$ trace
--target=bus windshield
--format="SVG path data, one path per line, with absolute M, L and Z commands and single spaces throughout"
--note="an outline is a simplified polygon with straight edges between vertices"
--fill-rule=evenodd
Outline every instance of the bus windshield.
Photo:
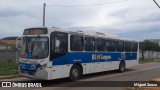
M 42 59 L 47 57 L 48 55 L 48 50 L 49 52 L 48 48 L 49 44 L 48 43 L 48 38 L 46 37 L 23 37 L 23 43 L 21 49 L 21 57 L 23 58 L 38 59 Z

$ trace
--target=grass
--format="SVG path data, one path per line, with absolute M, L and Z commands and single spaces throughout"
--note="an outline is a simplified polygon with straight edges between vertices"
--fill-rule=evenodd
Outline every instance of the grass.
M 18 73 L 18 64 L 15 60 L 9 61 L 10 60 L 6 61 L 0 61 L 0 76 L 13 75 L 17 75 Z
M 139 64 L 150 63 L 150 62 L 154 62 L 154 59 L 145 59 L 143 60 L 139 60 Z

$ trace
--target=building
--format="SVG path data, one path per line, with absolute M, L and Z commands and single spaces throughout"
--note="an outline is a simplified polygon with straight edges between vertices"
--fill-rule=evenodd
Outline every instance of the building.
M 16 45 L 16 40 L 0 40 L 0 50 L 10 50 L 12 47 Z M 19 40 L 18 43 L 20 45 L 23 43 L 21 42 L 23 41 Z

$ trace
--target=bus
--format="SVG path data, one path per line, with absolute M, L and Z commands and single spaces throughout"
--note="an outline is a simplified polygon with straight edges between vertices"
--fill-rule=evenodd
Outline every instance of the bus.
M 103 33 L 97 32 L 92 32 L 74 31 L 64 30 L 60 28 L 56 27 L 49 28 L 45 27 L 35 27 L 33 28 L 28 28 L 24 30 L 23 35 L 21 38 L 22 40 L 22 46 L 18 49 L 20 49 L 20 54 L 19 63 L 18 67 L 20 75 L 35 79 L 49 80 L 54 79 L 65 78 L 69 77 L 68 78 L 73 81 L 78 80 L 82 75 L 87 74 L 102 72 L 112 70 L 116 70 L 120 72 L 124 72 L 126 68 L 130 67 L 134 65 L 138 64 L 139 58 L 139 45 L 137 41 L 125 39 L 113 36 L 107 35 Z

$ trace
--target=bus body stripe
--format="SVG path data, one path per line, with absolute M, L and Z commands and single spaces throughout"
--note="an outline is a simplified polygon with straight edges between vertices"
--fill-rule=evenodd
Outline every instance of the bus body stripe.
M 71 52 L 67 53 L 65 56 L 59 57 L 57 58 L 52 60 L 52 65 L 63 65 L 67 64 L 82 63 L 86 63 L 101 62 L 106 62 L 113 61 L 128 60 L 137 60 L 137 52 L 115 52 L 111 53 L 103 52 Z

